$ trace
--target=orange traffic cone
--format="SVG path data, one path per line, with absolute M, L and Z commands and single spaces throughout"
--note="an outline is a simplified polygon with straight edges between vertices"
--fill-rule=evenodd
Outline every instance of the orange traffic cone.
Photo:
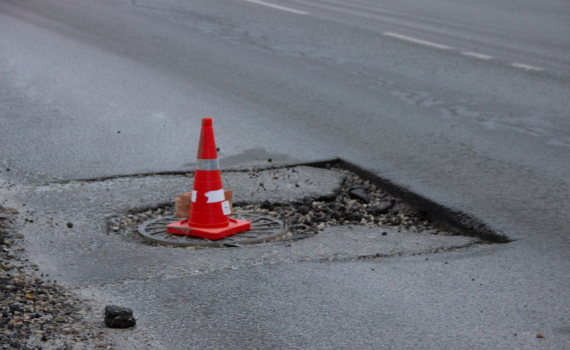
M 230 203 L 225 198 L 218 161 L 213 129 L 211 118 L 203 118 L 194 181 L 189 218 L 167 225 L 167 233 L 189 235 L 215 240 L 250 229 L 251 223 L 247 221 L 227 218 L 231 213 Z

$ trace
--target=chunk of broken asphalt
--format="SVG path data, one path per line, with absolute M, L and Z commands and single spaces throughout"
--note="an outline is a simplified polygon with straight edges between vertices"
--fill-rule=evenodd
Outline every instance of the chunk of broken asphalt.
M 369 198 L 365 190 L 361 188 L 357 188 L 359 189 L 353 189 L 349 191 L 349 194 L 350 198 L 360 200 L 366 203 L 369 203 Z
M 274 206 L 267 200 L 265 201 L 264 201 L 260 207 L 262 209 L 268 209 L 266 210 L 272 211 L 274 210 Z
M 111 305 L 105 307 L 105 323 L 108 327 L 113 328 L 127 328 L 132 327 L 136 325 L 136 321 L 132 314 L 132 310 L 128 308 Z
M 298 212 L 304 215 L 306 215 L 310 210 L 308 206 L 301 206 L 299 207 L 298 208 Z
M 400 224 L 402 221 L 400 217 L 398 216 L 394 216 L 393 218 L 392 216 L 391 224 L 395 226 L 400 225 Z
M 395 203 L 394 201 L 385 201 L 376 205 L 368 207 L 367 210 L 368 214 L 375 216 L 380 215 L 386 214 L 389 210 L 393 208 Z

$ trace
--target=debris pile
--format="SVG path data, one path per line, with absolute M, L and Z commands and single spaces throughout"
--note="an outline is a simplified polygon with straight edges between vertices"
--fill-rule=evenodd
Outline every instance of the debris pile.
M 308 197 L 293 203 L 271 203 L 267 201 L 259 204 L 235 203 L 234 207 L 236 213 L 262 213 L 281 218 L 287 222 L 295 240 L 295 235 L 305 236 L 318 233 L 328 227 L 343 225 L 359 225 L 379 227 L 388 226 L 403 230 L 414 232 L 421 232 L 429 230 L 433 234 L 453 234 L 449 231 L 444 231 L 436 228 L 430 220 L 427 213 L 417 211 L 393 197 L 373 184 L 346 170 L 332 170 L 340 171 L 347 175 L 339 194 L 335 198 L 319 199 Z
M 246 213 L 261 214 L 275 217 L 285 221 L 288 225 L 292 234 L 281 239 L 293 240 L 305 238 L 315 234 L 329 227 L 343 225 L 361 225 L 373 227 L 391 227 L 399 230 L 419 233 L 426 231 L 432 234 L 454 235 L 459 234 L 448 227 L 441 227 L 432 222 L 427 213 L 416 210 L 348 170 L 341 169 L 337 166 L 329 170 L 341 172 L 345 179 L 337 195 L 333 197 L 322 198 L 306 197 L 298 201 L 284 203 L 265 201 L 261 203 L 235 202 L 233 208 L 235 214 Z M 175 210 L 173 203 L 159 207 L 137 212 L 130 212 L 125 215 L 112 217 L 109 222 L 109 231 L 116 233 L 136 234 L 137 227 L 146 221 L 154 219 L 173 215 Z

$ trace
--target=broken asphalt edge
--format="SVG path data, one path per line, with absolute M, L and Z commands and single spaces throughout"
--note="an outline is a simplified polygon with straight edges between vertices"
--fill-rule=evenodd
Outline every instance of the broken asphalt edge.
M 362 178 L 369 181 L 396 198 L 401 200 L 411 206 L 428 213 L 432 219 L 449 225 L 459 230 L 463 236 L 477 237 L 492 243 L 508 243 L 513 241 L 506 236 L 490 228 L 489 225 L 478 218 L 472 215 L 459 210 L 452 209 L 414 192 L 404 186 L 399 185 L 388 179 L 379 176 L 371 171 L 362 168 L 343 159 L 339 159 L 340 167 L 353 172 Z
M 65 184 L 73 182 L 98 182 L 122 178 L 154 176 L 182 175 L 193 174 L 194 170 L 175 170 L 173 171 L 152 172 L 144 173 L 138 173 L 122 174 L 102 177 L 86 178 L 79 178 L 59 180 L 49 181 L 44 182 L 38 185 Z M 301 166 L 306 166 L 318 168 L 326 168 L 326 164 L 333 166 L 340 163 L 340 158 L 335 158 L 329 159 L 297 163 L 299 162 L 282 163 L 274 165 L 250 167 L 256 171 L 262 171 L 278 169 L 291 168 Z M 236 172 L 250 172 L 249 168 L 233 168 L 229 167 L 222 170 L 223 173 Z

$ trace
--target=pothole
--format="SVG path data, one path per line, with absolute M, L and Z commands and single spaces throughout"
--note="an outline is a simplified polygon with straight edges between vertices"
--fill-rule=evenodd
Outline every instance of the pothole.
M 239 236 L 222 241 L 210 241 L 198 238 L 175 237 L 169 241 L 168 239 L 151 242 L 138 239 L 146 244 L 158 244 L 176 246 L 211 247 L 233 247 L 245 244 L 265 243 L 278 240 L 296 241 L 312 237 L 329 228 L 340 226 L 362 226 L 379 229 L 388 228 L 404 233 L 409 232 L 419 234 L 453 236 L 462 235 L 458 229 L 433 219 L 428 212 L 417 209 L 392 196 L 373 183 L 348 170 L 342 168 L 337 164 L 329 170 L 338 172 L 345 178 L 336 195 L 318 198 L 309 196 L 297 201 L 283 202 L 265 200 L 260 203 L 238 201 L 234 203 L 234 215 L 246 218 L 266 217 L 269 221 L 282 222 L 288 230 L 274 235 L 268 235 L 266 239 L 238 239 Z M 155 207 L 129 212 L 123 215 L 117 215 L 108 218 L 109 233 L 133 238 L 138 235 L 139 226 L 155 222 L 154 227 L 174 221 L 174 202 Z

